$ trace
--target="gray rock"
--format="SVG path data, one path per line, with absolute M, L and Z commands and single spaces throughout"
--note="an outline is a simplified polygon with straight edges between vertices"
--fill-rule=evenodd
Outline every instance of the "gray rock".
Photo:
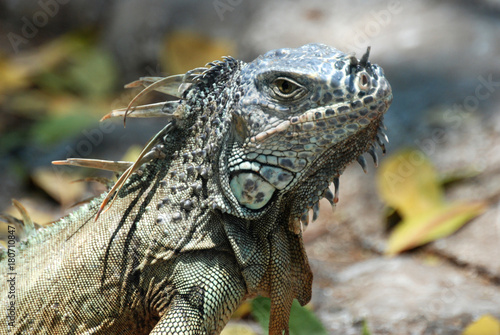
M 500 315 L 500 291 L 499 287 L 485 286 L 480 278 L 472 278 L 451 266 L 443 263 L 438 266 L 424 265 L 420 259 L 402 256 L 390 259 L 377 257 L 349 266 L 336 274 L 326 272 L 324 262 L 312 261 L 313 270 L 318 276 L 313 298 L 315 308 L 319 316 L 332 333 L 353 334 L 360 326 L 360 321 L 365 319 L 373 334 L 437 334 L 458 333 L 472 320 L 484 314 Z

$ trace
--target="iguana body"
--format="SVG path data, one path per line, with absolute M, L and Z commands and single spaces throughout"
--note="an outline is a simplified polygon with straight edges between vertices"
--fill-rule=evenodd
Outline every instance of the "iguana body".
M 307 225 L 310 208 L 317 216 L 317 202 L 326 196 L 332 203 L 336 200 L 328 188 L 332 181 L 336 183 L 346 165 L 371 149 L 380 131 L 382 118 L 392 99 L 391 89 L 380 68 L 368 62 L 368 53 L 360 61 L 335 49 L 322 45 L 310 44 L 297 49 L 282 49 L 269 52 L 248 64 L 228 58 L 196 75 L 196 71 L 158 83 L 153 89 L 180 96 L 179 100 L 134 111 L 144 116 L 165 114 L 169 123 L 150 145 L 140 164 L 141 168 L 130 175 L 113 200 L 104 195 L 46 229 L 39 231 L 20 246 L 15 258 L 15 299 L 7 298 L 9 273 L 7 258 L 0 263 L 2 278 L 2 307 L 15 302 L 15 318 L 1 319 L 0 332 L 16 334 L 218 334 L 243 299 L 260 294 L 271 298 L 270 334 L 287 333 L 290 308 L 294 297 L 303 305 L 310 300 L 312 277 L 303 245 L 301 225 Z

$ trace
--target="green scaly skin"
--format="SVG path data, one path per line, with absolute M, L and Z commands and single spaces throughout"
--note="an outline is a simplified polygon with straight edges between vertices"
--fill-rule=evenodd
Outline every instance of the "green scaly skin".
M 370 64 L 367 54 L 360 60 L 324 45 L 312 44 L 295 49 L 281 49 L 268 52 L 249 64 L 229 58 L 217 62 L 199 75 L 185 74 L 187 84 L 180 91 L 180 100 L 174 104 L 174 116 L 151 150 L 150 160 L 130 176 L 106 211 L 97 215 L 106 194 L 47 228 L 38 231 L 21 244 L 15 257 L 15 299 L 8 298 L 10 273 L 6 256 L 0 263 L 2 282 L 1 306 L 15 303 L 15 319 L 1 318 L 0 334 L 218 334 L 241 302 L 259 294 L 271 298 L 270 334 L 288 334 L 289 311 L 294 298 L 304 305 L 310 300 L 312 277 L 303 245 L 301 226 L 307 225 L 310 208 L 317 217 L 319 199 L 325 197 L 333 203 L 337 200 L 327 187 L 333 182 L 338 186 L 338 178 L 348 164 L 370 150 L 379 139 L 382 119 L 392 100 L 391 89 L 380 67 Z

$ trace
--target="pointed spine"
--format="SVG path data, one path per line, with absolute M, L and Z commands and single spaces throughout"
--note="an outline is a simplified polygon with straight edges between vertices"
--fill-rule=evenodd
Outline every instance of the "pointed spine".
M 334 204 L 338 203 L 339 199 L 339 179 L 340 178 L 336 177 L 333 179 L 333 183 L 335 187 Z
M 362 168 L 362 170 L 365 172 L 363 173 L 367 173 L 367 163 L 365 158 L 361 155 L 357 158 L 357 161 Z
M 378 167 L 379 162 L 377 153 L 376 152 L 374 147 L 371 147 L 368 151 L 368 153 L 372 156 L 374 163 L 375 167 Z

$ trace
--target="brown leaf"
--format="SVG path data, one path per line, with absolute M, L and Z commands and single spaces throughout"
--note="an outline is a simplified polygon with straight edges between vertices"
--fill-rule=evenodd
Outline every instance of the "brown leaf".
M 85 190 L 85 183 L 74 183 L 72 182 L 80 177 L 65 170 L 61 172 L 62 170 L 57 171 L 50 168 L 38 168 L 32 175 L 33 181 L 48 194 L 57 201 L 65 208 L 80 200 Z

